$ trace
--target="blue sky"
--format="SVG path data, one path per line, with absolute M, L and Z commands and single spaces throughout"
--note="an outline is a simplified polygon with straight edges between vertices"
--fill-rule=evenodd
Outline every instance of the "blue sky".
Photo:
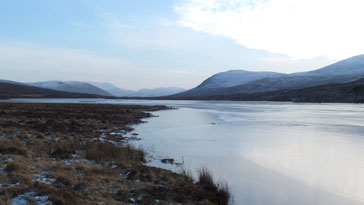
M 70 80 L 111 82 L 120 87 L 130 89 L 161 87 L 177 87 L 192 88 L 211 75 L 215 73 L 232 69 L 244 69 L 254 71 L 262 71 L 266 70 L 289 73 L 315 69 L 350 56 L 360 54 L 363 43 L 356 41 L 364 32 L 356 27 L 347 27 L 347 21 L 357 19 L 362 12 L 356 9 L 361 1 L 349 0 L 344 11 L 349 14 L 345 19 L 335 18 L 337 11 L 343 9 L 343 5 L 338 1 L 322 0 L 322 4 L 312 0 L 308 0 L 303 4 L 298 0 L 149 0 L 105 0 L 101 1 L 81 0 L 2 0 L 0 4 L 0 66 L 2 78 L 19 81 Z M 353 32 L 350 36 L 342 32 L 333 32 L 340 25 Z M 332 10 L 318 10 L 331 2 Z M 320 12 L 327 13 L 327 17 L 323 18 Z M 313 17 L 307 17 L 308 8 Z M 333 41 L 344 42 L 335 46 Z M 290 16 L 293 12 L 297 17 Z

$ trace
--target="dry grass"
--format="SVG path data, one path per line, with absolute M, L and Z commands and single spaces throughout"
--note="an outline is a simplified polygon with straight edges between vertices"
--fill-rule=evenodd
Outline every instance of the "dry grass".
M 192 174 L 191 170 L 188 170 L 184 168 L 182 168 L 179 173 L 180 174 L 183 176 L 189 181 L 193 182 L 194 180 L 193 174 Z
M 193 180 L 190 173 L 177 174 L 166 170 L 145 166 L 144 151 L 133 147 L 127 144 L 127 140 L 123 134 L 111 135 L 110 132 L 125 133 L 131 131 L 130 124 L 140 123 L 142 118 L 153 116 L 143 111 L 153 111 L 167 108 L 162 106 L 147 107 L 143 106 L 100 105 L 82 104 L 12 104 L 0 103 L 0 169 L 0 204 L 6 204 L 19 195 L 34 192 L 39 196 L 47 196 L 49 201 L 55 204 L 97 204 L 102 203 L 115 204 L 136 203 L 140 204 L 171 203 L 210 204 L 224 204 L 221 198 L 224 188 L 220 186 L 210 190 L 202 178 L 196 184 Z M 28 201 L 34 203 L 35 198 L 29 197 Z
M 202 168 L 198 170 L 198 183 L 202 188 L 206 198 L 213 199 L 215 200 L 211 200 L 217 202 L 217 204 L 228 204 L 231 197 L 230 191 L 228 186 L 226 182 L 217 183 L 215 182 L 211 173 L 206 167 L 202 167 Z
M 8 139 L 3 139 L 1 144 L 0 145 L 0 153 L 5 153 L 10 154 L 21 155 L 25 156 L 27 153 L 26 149 L 25 149 L 23 144 L 22 144 L 18 138 L 10 138 Z
M 144 163 L 144 152 L 129 145 L 121 147 L 115 145 L 109 142 L 101 143 L 88 142 L 84 147 L 86 159 L 96 161 L 94 162 L 100 163 L 106 161 L 112 161 L 116 165 L 126 168 L 131 165 L 135 166 L 137 164 Z

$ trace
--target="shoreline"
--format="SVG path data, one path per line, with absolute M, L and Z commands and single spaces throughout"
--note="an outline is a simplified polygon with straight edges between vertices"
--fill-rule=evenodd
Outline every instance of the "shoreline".
M 99 104 L 25 103 L 0 103 L 0 185 L 0 203 L 20 202 L 57 204 L 112 203 L 118 204 L 133 203 L 141 204 L 176 203 L 227 204 L 229 199 L 228 187 L 219 187 L 213 183 L 212 179 L 205 181 L 200 177 L 196 182 L 186 173 L 179 174 L 163 169 L 147 166 L 145 162 L 145 152 L 129 145 L 128 139 L 125 135 L 133 130 L 129 125 L 143 123 L 142 119 L 154 116 L 149 112 L 169 109 L 165 106 L 117 105 Z M 204 172 L 202 177 L 208 177 L 209 173 Z
M 343 101 L 308 101 L 310 100 L 304 101 L 281 100 L 249 100 L 227 99 L 217 99 L 211 98 L 213 99 L 199 98 L 168 98 L 154 97 L 150 98 L 144 97 L 137 98 L 139 97 L 114 97 L 92 98 L 56 98 L 58 97 L 53 98 L 49 98 L 45 97 L 46 98 L 25 97 L 21 97 L 19 98 L 0 98 L 0 103 L 41 103 L 39 102 L 24 102 L 20 101 L 18 102 L 15 100 L 27 100 L 31 99 L 40 100 L 48 99 L 53 100 L 57 100 L 61 99 L 70 100 L 79 99 L 79 100 L 83 99 L 88 100 L 86 99 L 97 100 L 145 100 L 168 101 L 203 101 L 210 102 L 208 101 L 235 102 L 241 102 L 252 103 L 256 102 L 275 103 L 282 103 L 305 104 L 363 104 L 363 102 Z M 40 102 L 43 103 L 54 103 L 56 104 L 61 102 Z M 83 102 L 82 103 L 78 103 L 78 104 L 82 104 Z

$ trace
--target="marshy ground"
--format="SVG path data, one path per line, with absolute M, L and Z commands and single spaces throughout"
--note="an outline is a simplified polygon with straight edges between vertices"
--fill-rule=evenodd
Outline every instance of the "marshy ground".
M 227 187 L 215 184 L 210 174 L 206 169 L 201 169 L 198 180 L 193 180 L 189 173 L 184 172 L 179 174 L 166 170 L 145 165 L 145 152 L 141 149 L 130 146 L 126 134 L 133 130 L 129 126 L 136 123 L 141 123 L 143 118 L 152 117 L 151 111 L 169 109 L 163 106 L 110 105 L 92 104 L 66 104 L 0 103 L 0 204 L 22 203 L 33 204 L 135 204 L 177 203 L 198 204 L 228 204 L 229 194 Z

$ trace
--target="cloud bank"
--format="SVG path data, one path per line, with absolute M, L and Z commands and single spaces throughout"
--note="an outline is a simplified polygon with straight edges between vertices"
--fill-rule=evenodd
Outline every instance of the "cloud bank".
M 284 54 L 296 59 L 312 58 L 319 56 L 325 56 L 337 60 L 364 53 L 364 26 L 362 25 L 364 1 L 360 0 L 257 0 L 181 0 L 175 5 L 174 9 L 178 16 L 178 24 L 199 31 L 230 38 L 234 40 L 238 43 L 248 48 L 266 50 L 275 53 Z

